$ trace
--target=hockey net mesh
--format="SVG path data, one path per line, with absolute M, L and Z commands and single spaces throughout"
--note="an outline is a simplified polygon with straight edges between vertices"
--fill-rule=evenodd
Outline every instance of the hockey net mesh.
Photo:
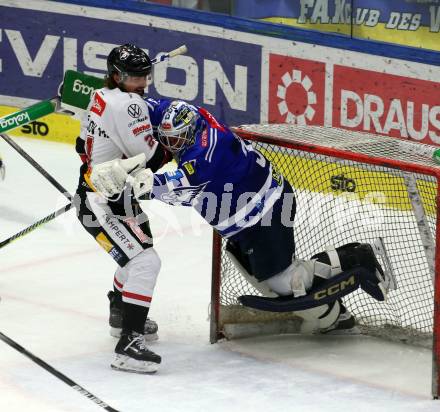
M 344 303 L 355 316 L 363 331 L 418 343 L 429 346 L 433 328 L 433 281 L 405 181 L 410 175 L 415 181 L 435 247 L 437 179 L 429 174 L 405 172 L 398 169 L 344 158 L 346 151 L 365 154 L 373 158 L 384 158 L 437 167 L 429 157 L 415 154 L 414 144 L 391 138 L 317 127 L 297 127 L 286 125 L 248 125 L 235 130 L 240 134 L 240 130 L 252 133 L 252 144 L 264 154 L 292 185 L 296 196 L 297 206 L 294 228 L 296 248 L 296 257 L 306 259 L 324 250 L 327 245 L 339 246 L 351 242 L 373 242 L 378 236 L 383 238 L 396 276 L 398 288 L 394 291 L 390 291 L 387 302 L 378 302 L 359 289 L 344 298 Z M 245 294 L 259 294 L 239 273 L 224 251 L 226 241 L 222 241 L 220 257 L 220 305 L 218 330 L 222 330 L 225 323 L 248 321 L 267 321 L 280 316 L 273 313 L 247 310 L 239 305 L 237 298 Z M 337 157 L 284 147 L 280 138 L 285 142 L 295 142 L 339 149 Z M 265 135 L 264 142 L 258 140 L 258 135 Z M 287 319 L 292 314 L 282 314 Z

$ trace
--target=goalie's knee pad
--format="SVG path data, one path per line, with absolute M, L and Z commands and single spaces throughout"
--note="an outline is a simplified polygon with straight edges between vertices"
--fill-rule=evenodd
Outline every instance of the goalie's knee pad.
M 325 251 L 309 260 L 304 260 L 298 259 L 294 260 L 290 266 L 282 272 L 265 281 L 273 291 L 280 295 L 290 295 L 293 293 L 294 297 L 300 297 L 305 295 L 310 289 L 318 284 L 316 279 L 323 281 L 341 273 L 341 263 L 336 250 L 333 246 L 328 246 Z
M 325 251 L 315 255 L 309 260 L 296 260 L 284 271 L 267 280 L 266 282 L 270 289 L 282 296 L 293 294 L 295 298 L 305 296 L 309 290 L 314 290 L 325 285 L 328 280 L 344 272 L 357 268 L 362 268 L 366 269 L 359 277 L 360 287 L 371 296 L 380 301 L 385 300 L 387 289 L 385 286 L 385 277 L 384 272 L 374 253 L 373 249 L 370 244 L 350 243 L 340 247 L 328 246 Z

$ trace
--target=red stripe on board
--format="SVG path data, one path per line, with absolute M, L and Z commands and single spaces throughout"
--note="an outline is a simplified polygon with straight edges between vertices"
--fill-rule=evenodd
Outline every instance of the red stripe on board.
M 122 294 L 123 298 L 124 296 L 126 297 L 143 301 L 147 302 L 151 302 L 152 298 L 150 296 L 146 296 L 133 293 L 125 291 L 123 291 Z

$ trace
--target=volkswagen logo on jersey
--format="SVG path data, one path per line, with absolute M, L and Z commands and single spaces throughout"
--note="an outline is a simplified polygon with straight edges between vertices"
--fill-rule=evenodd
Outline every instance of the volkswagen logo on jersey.
M 141 115 L 142 111 L 139 105 L 135 104 L 130 104 L 127 110 L 129 115 L 134 118 L 138 118 Z

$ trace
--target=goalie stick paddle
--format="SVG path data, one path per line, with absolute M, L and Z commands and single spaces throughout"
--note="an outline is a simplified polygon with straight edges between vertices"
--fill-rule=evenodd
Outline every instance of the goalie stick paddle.
M 343 272 L 331 278 L 320 286 L 312 290 L 305 296 L 294 298 L 293 295 L 277 297 L 273 298 L 250 295 L 239 296 L 239 300 L 244 306 L 259 310 L 273 312 L 292 312 L 304 310 L 319 306 L 325 304 L 329 304 L 333 302 L 338 298 L 342 297 L 356 290 L 360 285 L 362 278 L 368 279 L 376 276 L 366 269 L 362 267 L 358 267 Z
M 10 338 L 1 332 L 0 333 L 0 339 L 23 355 L 27 357 L 51 374 L 93 402 L 98 406 L 110 412 L 119 412 L 118 410 L 113 408 L 96 396 L 50 365 L 30 352 L 26 349 Z

